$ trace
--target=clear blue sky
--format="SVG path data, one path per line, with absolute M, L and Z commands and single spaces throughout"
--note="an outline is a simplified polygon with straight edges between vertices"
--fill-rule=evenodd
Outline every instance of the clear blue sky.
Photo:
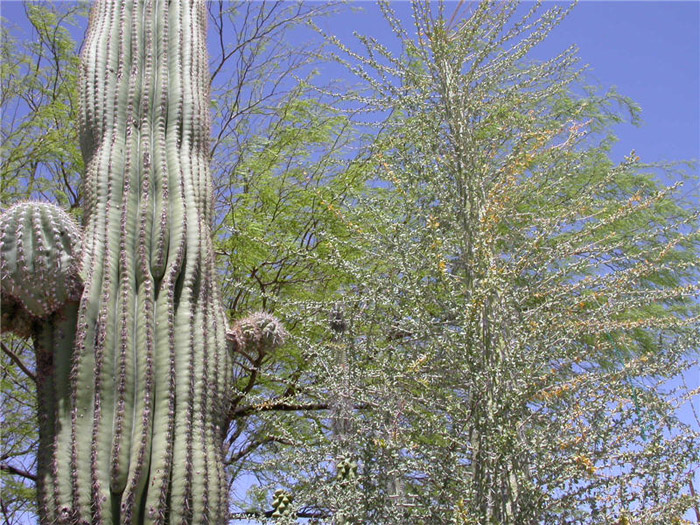
M 553 34 L 548 46 L 563 45 L 570 41 L 578 45 L 584 63 L 590 64 L 592 77 L 604 86 L 617 86 L 621 93 L 632 98 L 642 107 L 643 128 L 619 127 L 620 145 L 616 151 L 626 153 L 634 147 L 644 160 L 652 161 L 700 158 L 700 3 L 663 1 L 649 2 L 605 2 L 583 1 L 574 10 L 570 16 Z

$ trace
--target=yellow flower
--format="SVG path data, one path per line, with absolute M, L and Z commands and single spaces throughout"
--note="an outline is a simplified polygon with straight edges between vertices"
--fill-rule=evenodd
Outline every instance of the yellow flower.
M 596 472 L 596 468 L 593 463 L 588 457 L 581 455 L 574 457 L 574 461 L 581 467 L 584 468 L 587 473 L 592 475 Z

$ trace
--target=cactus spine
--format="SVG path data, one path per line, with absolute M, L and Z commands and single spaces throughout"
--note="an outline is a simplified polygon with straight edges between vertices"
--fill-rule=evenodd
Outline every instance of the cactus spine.
M 209 106 L 206 42 L 206 11 L 204 1 L 98 0 L 92 10 L 81 63 L 81 147 L 87 168 L 84 182 L 85 210 L 80 271 L 83 288 L 79 303 L 71 301 L 71 282 L 54 282 L 55 297 L 22 297 L 17 288 L 2 294 L 26 314 L 27 310 L 37 353 L 40 399 L 39 503 L 41 523 L 225 523 L 227 496 L 222 447 L 229 404 L 228 386 L 232 383 L 232 361 L 226 339 L 226 321 L 217 288 L 211 239 L 212 183 L 208 164 Z M 3 257 L 28 239 L 28 231 L 48 232 L 41 238 L 51 242 L 49 213 L 32 211 L 23 226 L 3 229 Z M 8 255 L 6 262 L 20 278 L 23 267 Z M 46 270 L 42 275 L 63 279 L 63 272 Z M 25 291 L 37 283 L 27 282 Z

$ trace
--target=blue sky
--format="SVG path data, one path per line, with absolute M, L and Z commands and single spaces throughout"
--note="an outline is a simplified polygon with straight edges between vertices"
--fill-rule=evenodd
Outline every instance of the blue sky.
M 620 93 L 631 98 L 643 108 L 644 127 L 622 126 L 615 130 L 621 140 L 612 152 L 619 160 L 633 148 L 646 161 L 700 159 L 700 2 L 647 1 L 604 1 L 582 0 L 564 21 L 534 53 L 535 58 L 548 59 L 574 43 L 578 46 L 582 64 L 589 65 L 589 80 L 605 88 L 615 86 Z M 373 2 L 357 2 L 351 5 L 359 9 L 324 20 L 321 25 L 330 32 L 337 34 L 345 41 L 351 40 L 354 31 L 379 37 L 390 32 Z M 392 5 L 403 20 L 410 20 L 410 4 L 405 0 Z M 447 12 L 454 8 L 458 2 L 447 2 Z
M 578 44 L 583 62 L 589 64 L 591 76 L 603 86 L 616 86 L 621 93 L 632 98 L 642 107 L 643 128 L 625 126 L 618 129 L 620 143 L 616 151 L 628 152 L 634 147 L 644 160 L 653 161 L 700 158 L 700 2 L 605 2 L 583 1 L 575 8 L 569 18 L 554 31 L 547 45 L 555 47 L 570 42 Z

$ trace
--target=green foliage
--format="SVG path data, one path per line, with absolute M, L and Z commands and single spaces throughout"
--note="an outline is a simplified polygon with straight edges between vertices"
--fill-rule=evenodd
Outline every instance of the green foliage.
M 35 416 L 37 395 L 33 369 L 22 370 L 10 356 L 10 353 L 22 362 L 29 363 L 33 362 L 33 350 L 30 344 L 21 340 L 4 336 L 2 343 L 0 388 L 2 392 L 0 415 L 2 419 L 2 444 L 0 463 L 3 467 L 0 476 L 4 517 L 9 523 L 20 523 L 24 520 L 34 520 L 36 515 L 36 490 L 34 480 L 4 468 L 5 466 L 13 467 L 23 473 L 33 473 L 36 461 L 36 449 L 38 430 Z
M 361 35 L 351 44 L 329 37 L 323 48 L 299 42 L 302 27 L 333 6 L 256 3 L 211 4 L 214 133 L 211 152 L 215 183 L 215 247 L 224 303 L 234 327 L 232 341 L 259 341 L 262 331 L 245 313 L 257 309 L 279 316 L 290 336 L 278 352 L 259 349 L 240 356 L 224 462 L 231 479 L 231 506 L 249 520 L 266 516 L 293 523 L 294 515 L 279 516 L 282 501 L 299 516 L 350 523 L 532 523 L 671 522 L 699 502 L 687 494 L 687 472 L 700 461 L 698 434 L 675 419 L 675 407 L 690 395 L 681 389 L 666 391 L 666 381 L 693 367 L 698 345 L 698 217 L 678 186 L 667 187 L 661 180 L 691 180 L 686 166 L 647 164 L 633 152 L 620 164 L 611 160 L 612 125 L 638 119 L 639 108 L 616 92 L 589 88 L 572 49 L 540 64 L 527 55 L 567 13 L 563 8 L 481 2 L 466 12 L 461 4 L 413 4 L 413 27 L 406 27 L 386 2 L 381 5 L 395 43 Z M 38 148 L 41 129 L 74 122 L 70 74 L 52 99 L 43 92 L 52 82 L 33 80 L 5 34 L 2 77 L 16 101 L 23 81 L 43 99 L 14 124 L 8 137 L 24 153 L 3 158 L 3 197 L 11 199 L 41 193 L 72 207 L 80 201 L 63 179 L 61 166 L 79 168 L 69 142 Z M 332 48 L 336 59 L 358 77 L 358 85 L 335 95 L 313 72 Z M 9 460 L 21 461 L 31 429 L 12 425 Z M 16 503 L 29 496 L 13 475 L 2 474 Z M 8 408 L 27 411 L 30 387 Z M 7 393 L 20 388 L 22 371 L 11 371 Z M 31 361 L 31 351 L 13 345 L 23 361 Z M 36 173 L 52 174 L 41 182 Z
M 78 46 L 70 30 L 78 26 L 78 21 L 87 16 L 87 3 L 26 3 L 25 10 L 32 34 L 24 34 L 12 26 L 12 22 L 4 19 L 0 31 L 0 78 L 3 94 L 0 103 L 3 148 L 0 153 L 0 194 L 4 202 L 13 202 L 26 196 L 54 201 L 63 206 L 73 209 L 80 205 L 78 182 L 83 169 L 83 163 L 79 147 L 77 118 L 78 106 L 77 80 L 79 59 L 77 54 Z

